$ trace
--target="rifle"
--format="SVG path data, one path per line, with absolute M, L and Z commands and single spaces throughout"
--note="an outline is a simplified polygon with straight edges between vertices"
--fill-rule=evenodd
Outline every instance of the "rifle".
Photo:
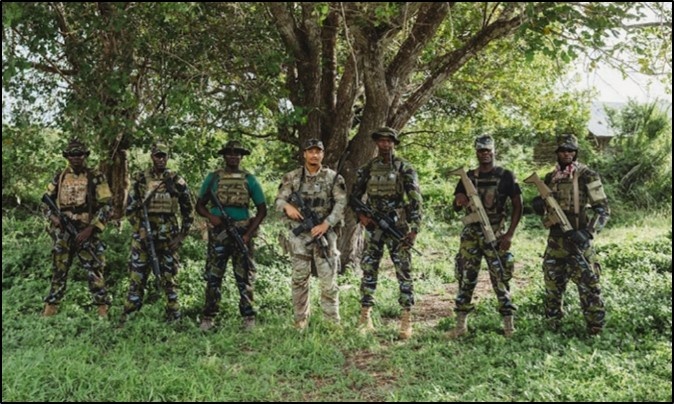
M 163 179 L 141 203 L 142 211 L 142 221 L 141 225 L 146 234 L 145 239 L 145 243 L 148 250 L 151 265 L 155 280 L 155 286 L 157 290 L 161 290 L 161 280 L 162 276 L 156 251 L 151 226 L 147 209 L 147 204 L 152 198 L 164 181 Z M 136 188 L 137 195 L 140 195 L 139 190 Z
M 253 265 L 248 247 L 243 240 L 232 218 L 227 214 L 219 200 L 210 187 L 208 189 L 209 196 L 211 200 L 220 212 L 224 228 L 215 238 L 219 241 L 223 240 L 228 236 L 234 240 L 237 249 L 244 257 L 248 269 L 252 269 Z
M 504 266 L 500 259 L 499 252 L 497 246 L 497 241 L 488 216 L 475 186 L 462 167 L 449 171 L 449 175 L 456 175 L 460 177 L 470 203 L 467 208 L 470 212 L 468 216 L 464 218 L 464 224 L 473 223 L 477 221 L 480 225 L 486 244 L 494 251 L 496 259 L 498 263 L 501 281 L 504 279 Z
M 62 229 L 64 229 L 66 234 L 65 239 L 71 246 L 71 250 L 74 246 L 74 242 L 76 237 L 79 232 L 70 219 L 59 209 L 51 198 L 46 194 L 44 194 L 41 200 L 47 205 L 52 212 L 58 216 Z M 88 242 L 83 243 L 82 248 L 89 253 L 99 266 L 103 266 L 103 264 L 97 256 L 92 248 L 91 243 L 87 241 Z
M 395 224 L 391 218 L 386 215 L 374 210 L 357 198 L 352 198 L 352 203 L 357 209 L 357 211 L 361 212 L 375 221 L 377 226 L 386 234 L 390 236 L 399 243 L 403 242 L 405 235 L 395 228 Z M 411 250 L 422 256 L 422 253 L 409 244 L 403 243 Z
M 547 228 L 555 225 L 559 225 L 570 244 L 574 247 L 574 251 L 569 251 L 580 258 L 585 269 L 590 272 L 590 264 L 584 256 L 583 252 L 579 246 L 571 240 L 570 241 L 569 236 L 574 230 L 569 220 L 556 199 L 554 198 L 552 190 L 538 177 L 537 173 L 534 173 L 525 179 L 524 180 L 525 183 L 532 184 L 536 186 L 541 197 L 544 201 L 547 209 L 551 214 L 547 218 L 544 224 Z
M 312 228 L 322 223 L 322 221 L 314 211 L 305 204 L 298 191 L 294 191 L 290 195 L 288 202 L 297 208 L 300 212 L 303 218 L 299 226 L 293 229 L 292 233 L 296 236 L 308 231 L 310 232 Z M 333 264 L 330 262 L 329 255 L 329 244 L 325 235 L 313 239 L 307 243 L 307 246 L 315 242 L 318 246 L 323 256 L 328 262 L 332 270 L 334 270 Z

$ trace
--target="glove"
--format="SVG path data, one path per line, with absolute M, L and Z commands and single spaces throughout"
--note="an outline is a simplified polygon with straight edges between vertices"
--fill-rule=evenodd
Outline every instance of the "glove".
M 579 230 L 574 230 L 567 232 L 567 238 L 582 251 L 585 251 L 590 245 L 590 241 L 593 237 L 591 233 L 585 229 Z
M 542 197 L 538 196 L 536 196 L 532 201 L 532 207 L 534 211 L 537 215 L 542 216 L 545 214 L 545 203 Z

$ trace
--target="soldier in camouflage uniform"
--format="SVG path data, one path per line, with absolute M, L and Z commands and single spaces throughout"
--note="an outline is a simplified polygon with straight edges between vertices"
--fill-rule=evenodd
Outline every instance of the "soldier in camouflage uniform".
M 294 311 L 295 327 L 300 330 L 306 329 L 310 309 L 309 284 L 313 263 L 319 280 L 321 291 L 321 306 L 325 317 L 335 323 L 340 323 L 339 304 L 339 288 L 336 280 L 339 264 L 339 252 L 336 245 L 337 237 L 334 228 L 343 222 L 344 209 L 347 202 L 344 178 L 333 170 L 322 166 L 324 155 L 324 145 L 319 139 L 309 139 L 303 147 L 304 166 L 284 175 L 275 201 L 276 211 L 284 213 L 287 225 L 293 271 L 292 276 L 292 296 Z M 297 207 L 289 202 L 293 192 L 298 192 L 305 205 L 315 212 L 321 223 L 308 230 L 295 235 L 291 230 L 298 228 L 304 218 Z M 327 242 L 323 249 L 319 245 L 322 235 Z
M 161 275 L 160 283 L 167 297 L 166 311 L 167 321 L 179 320 L 181 314 L 178 299 L 176 279 L 179 267 L 178 249 L 188 233 L 193 221 L 193 205 L 187 183 L 181 176 L 166 167 L 169 156 L 169 150 L 167 144 L 157 143 L 151 149 L 152 166 L 134 175 L 131 189 L 128 196 L 126 213 L 133 230 L 129 265 L 130 281 L 127 298 L 121 320 L 123 324 L 130 313 L 140 310 L 143 304 L 144 293 L 152 265 L 150 258 L 147 234 L 143 221 L 143 204 L 147 209 L 149 225 Z M 182 220 L 180 226 L 176 214 L 179 209 Z
M 504 320 L 504 333 L 508 338 L 514 333 L 513 316 L 515 308 L 511 300 L 509 282 L 512 277 L 514 264 L 513 256 L 509 251 L 514 233 L 521 218 L 523 209 L 521 191 L 513 172 L 494 165 L 494 139 L 489 135 L 484 135 L 475 139 L 475 148 L 479 167 L 467 173 L 468 178 L 474 183 L 486 212 L 498 244 L 497 248 L 486 243 L 478 218 L 469 214 L 463 219 L 464 227 L 461 234 L 460 250 L 455 259 L 455 272 L 459 285 L 458 294 L 455 300 L 457 317 L 457 325 L 450 333 L 450 337 L 455 338 L 467 332 L 467 317 L 474 309 L 472 302 L 473 293 L 476 286 L 482 258 L 486 259 L 491 283 L 499 303 L 498 309 Z M 468 207 L 470 202 L 464 185 L 460 180 L 455 190 L 454 209 L 458 210 Z M 512 204 L 509 228 L 503 234 L 508 198 Z
M 52 255 L 52 278 L 50 293 L 45 299 L 44 316 L 51 316 L 57 313 L 59 304 L 65 294 L 68 271 L 76 255 L 88 275 L 89 289 L 93 296 L 93 303 L 98 306 L 98 314 L 102 317 L 106 317 L 110 300 L 104 279 L 104 257 L 105 245 L 99 238 L 99 233 L 103 231 L 111 215 L 111 192 L 104 175 L 97 170 L 86 167 L 86 159 L 90 152 L 81 141 L 74 139 L 68 143 L 62 154 L 70 163 L 65 170 L 56 174 L 47 188 L 46 195 L 52 199 L 59 208 L 71 221 L 78 232 L 76 237 L 70 237 L 62 227 L 56 213 L 46 209 L 46 215 L 51 221 L 50 233 L 54 240 Z
M 261 187 L 255 176 L 239 168 L 243 156 L 251 154 L 237 141 L 230 141 L 217 153 L 224 156 L 225 167 L 209 174 L 204 181 L 199 192 L 196 209 L 198 214 L 208 219 L 210 227 L 205 277 L 206 281 L 206 300 L 200 327 L 204 332 L 214 327 L 214 319 L 218 313 L 221 296 L 221 287 L 227 263 L 231 257 L 234 276 L 240 297 L 239 310 L 243 320 L 243 325 L 246 330 L 254 329 L 256 312 L 253 307 L 253 292 L 256 272 L 252 258 L 254 249 L 253 240 L 259 226 L 267 213 L 265 198 Z M 216 237 L 224 231 L 221 212 L 210 198 L 215 194 L 227 214 L 234 222 L 244 242 L 248 246 L 249 256 L 248 260 L 238 249 L 235 240 L 228 235 L 219 241 Z M 256 208 L 256 215 L 250 219 L 249 206 L 251 199 Z M 206 208 L 211 201 L 211 209 Z
M 359 324 L 363 333 L 374 330 L 371 315 L 371 310 L 375 303 L 374 295 L 377 285 L 380 261 L 384 251 L 384 246 L 388 246 L 389 252 L 395 268 L 400 290 L 399 302 L 403 309 L 400 331 L 400 339 L 408 339 L 411 335 L 411 309 L 414 303 L 411 257 L 408 247 L 413 245 L 420 227 L 422 200 L 417 174 L 410 163 L 394 155 L 394 145 L 399 144 L 397 131 L 383 126 L 370 134 L 378 149 L 378 156 L 360 168 L 357 173 L 357 178 L 352 190 L 351 198 L 361 200 L 367 193 L 367 203 L 371 209 L 387 215 L 396 223 L 395 227 L 406 237 L 402 242 L 398 242 L 375 225 L 374 221 L 352 204 L 361 224 L 366 228 L 368 242 L 361 261 L 363 275 L 361 283 L 361 313 Z
M 552 190 L 555 198 L 564 212 L 574 230 L 565 234 L 558 224 L 550 227 L 543 265 L 546 293 L 545 314 L 553 329 L 557 329 L 564 314 L 562 298 L 570 278 L 577 286 L 589 335 L 601 334 L 605 323 L 605 310 L 600 287 L 600 267 L 591 240 L 594 234 L 599 233 L 607 223 L 610 213 L 607 198 L 603 188 L 599 174 L 577 161 L 578 153 L 578 143 L 575 136 L 567 134 L 558 137 L 557 164 L 554 170 L 545 176 L 544 181 Z M 538 196 L 532 203 L 537 214 L 546 215 L 545 202 Z M 595 211 L 591 221 L 588 213 L 590 209 Z

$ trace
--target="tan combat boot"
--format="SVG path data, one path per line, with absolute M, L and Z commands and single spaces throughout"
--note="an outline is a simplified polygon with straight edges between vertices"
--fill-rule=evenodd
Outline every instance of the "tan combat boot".
M 503 328 L 505 337 L 511 337 L 515 331 L 514 324 L 514 318 L 511 314 L 510 316 L 504 316 L 503 319 Z
M 204 316 L 201 321 L 199 329 L 202 331 L 207 331 L 214 327 L 214 320 L 212 317 Z
M 361 307 L 361 314 L 358 323 L 359 332 L 362 334 L 367 334 L 367 333 L 375 331 L 372 320 L 371 313 L 372 307 Z
M 399 338 L 403 340 L 409 339 L 412 334 L 412 329 L 411 325 L 412 321 L 411 316 L 411 311 L 407 309 L 403 311 L 401 320 Z
M 58 306 L 53 304 L 49 304 L 49 303 L 45 305 L 44 310 L 42 314 L 42 316 L 47 317 L 57 314 L 58 308 Z
M 448 334 L 449 338 L 455 339 L 467 333 L 467 320 L 468 314 L 464 312 L 459 312 L 457 315 L 457 323 L 454 329 L 451 330 Z
M 104 304 L 98 306 L 98 313 L 99 317 L 104 318 L 106 318 L 108 313 L 108 305 Z
M 243 327 L 245 331 L 252 331 L 255 327 L 255 317 L 253 316 L 245 316 L 243 320 Z
M 302 320 L 296 320 L 293 327 L 299 331 L 304 331 L 306 328 L 308 324 L 307 318 Z

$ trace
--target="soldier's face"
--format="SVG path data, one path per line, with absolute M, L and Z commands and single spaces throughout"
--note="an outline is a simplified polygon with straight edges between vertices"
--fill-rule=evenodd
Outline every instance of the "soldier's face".
M 81 152 L 77 152 L 73 153 L 69 153 L 66 157 L 68 161 L 70 166 L 74 169 L 78 169 L 83 167 L 85 159 L 86 159 L 86 154 Z
M 476 151 L 476 153 L 477 157 L 480 164 L 488 164 L 492 162 L 493 162 L 493 158 L 494 154 L 492 150 L 488 149 L 480 149 Z
M 242 159 L 242 155 L 239 153 L 235 152 L 231 151 L 233 152 L 225 152 L 224 157 L 227 167 L 234 168 L 238 168 Z
M 303 155 L 306 163 L 312 166 L 316 166 L 321 164 L 324 157 L 324 151 L 317 147 L 313 147 L 304 151 Z
M 380 138 L 376 139 L 376 144 L 380 155 L 386 154 L 390 154 L 393 150 L 395 144 L 392 138 L 388 137 L 378 137 Z
M 567 165 L 572 163 L 574 158 L 576 154 L 576 151 L 571 150 L 567 149 L 561 149 L 557 152 L 558 162 L 562 165 Z
M 155 169 L 162 171 L 166 168 L 167 161 L 169 156 L 165 153 L 156 153 L 151 156 Z

